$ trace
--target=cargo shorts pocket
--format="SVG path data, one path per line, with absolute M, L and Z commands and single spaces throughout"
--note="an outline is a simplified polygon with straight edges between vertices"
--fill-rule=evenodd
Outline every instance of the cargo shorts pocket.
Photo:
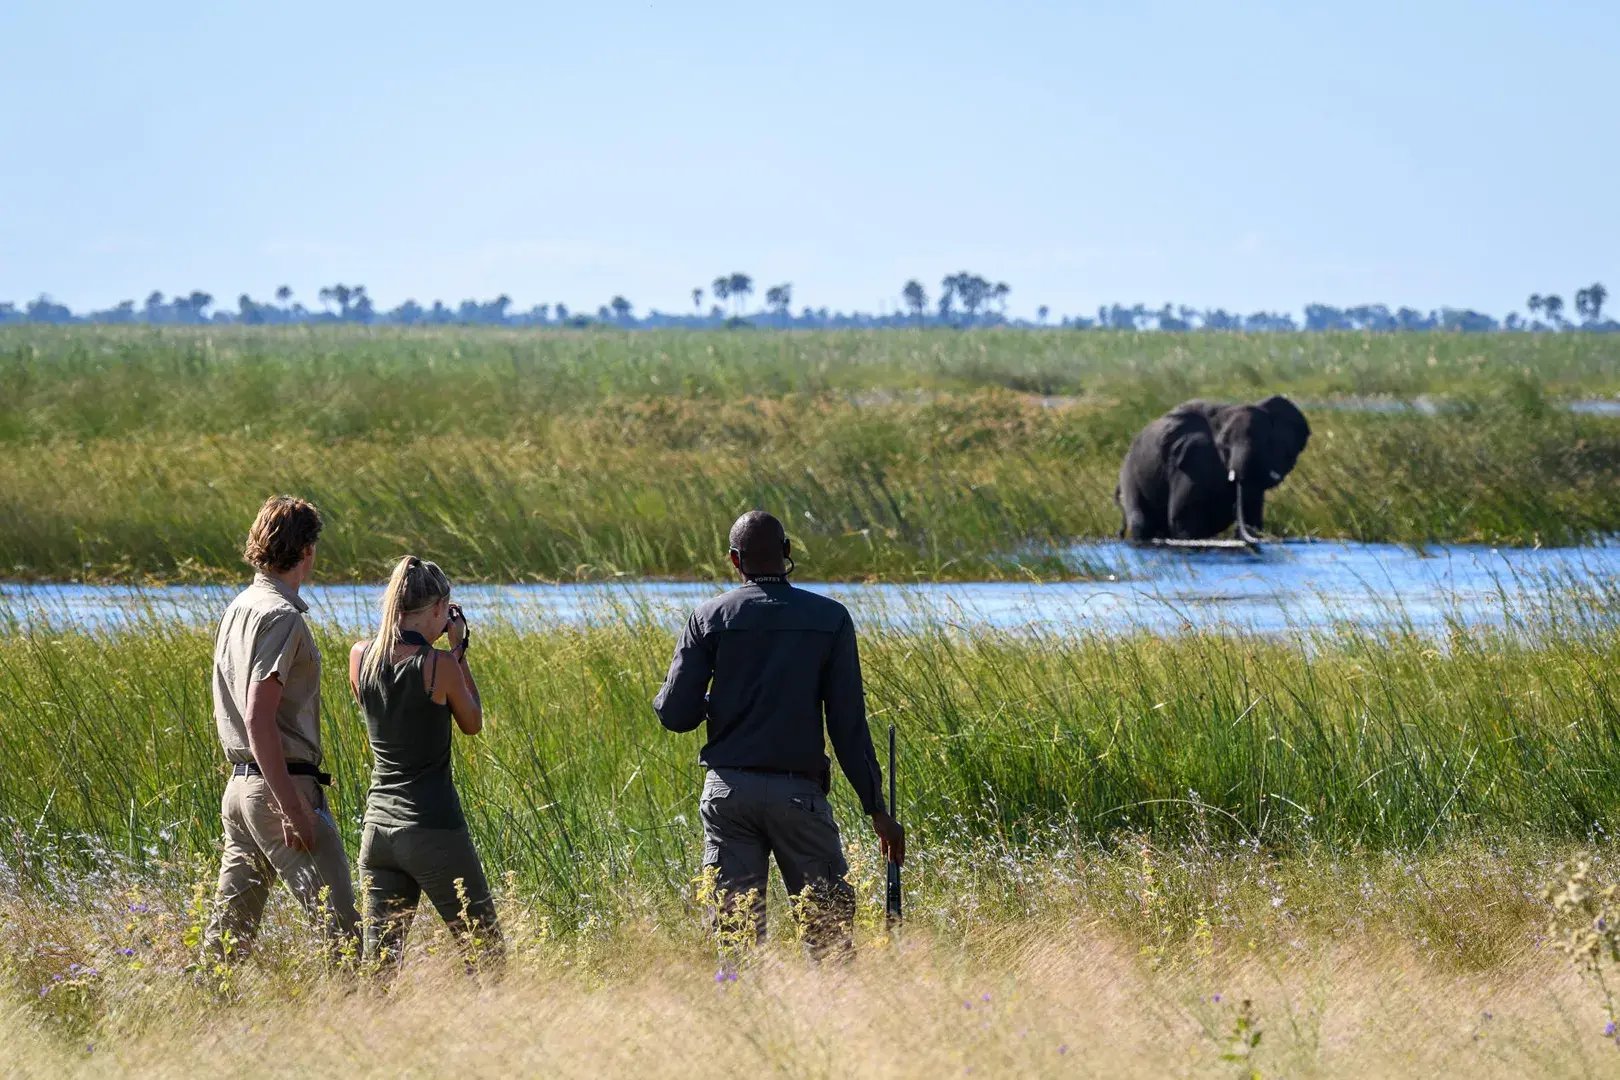
M 830 802 L 824 797 L 818 795 L 805 793 L 790 796 L 789 803 L 797 810 L 810 815 L 829 824 L 833 824 L 833 816 Z
M 712 774 L 707 777 L 702 793 L 701 802 L 705 804 L 715 799 L 725 799 L 732 794 L 731 786 L 724 780 L 717 775 Z
M 318 814 L 328 809 L 324 789 L 314 778 L 302 775 L 292 775 L 290 779 L 294 790 L 303 797 L 311 810 Z M 258 776 L 244 777 L 243 799 L 251 804 L 269 807 L 279 813 L 279 805 L 267 782 Z
M 708 867 L 719 867 L 721 859 L 721 838 L 725 831 L 726 802 L 732 795 L 732 788 L 717 776 L 711 775 L 706 781 L 700 800 L 700 817 L 704 833 L 703 866 Z

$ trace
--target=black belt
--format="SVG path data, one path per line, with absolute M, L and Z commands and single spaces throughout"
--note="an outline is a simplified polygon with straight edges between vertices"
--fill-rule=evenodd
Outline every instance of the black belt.
M 830 772 L 815 774 L 798 771 L 764 767 L 725 765 L 711 767 L 717 769 L 729 769 L 748 773 L 782 777 L 808 781 L 814 783 L 826 794 L 830 792 Z
M 798 779 L 819 780 L 818 776 L 798 771 L 764 767 L 726 765 L 727 766 L 716 766 L 717 769 L 726 769 L 750 773 L 785 777 Z
M 316 766 L 307 762 L 286 762 L 286 769 L 289 775 L 299 775 L 313 777 L 321 786 L 332 786 L 334 779 L 332 775 L 321 770 Z M 256 762 L 233 763 L 232 772 L 233 777 L 250 776 L 262 777 L 262 771 Z

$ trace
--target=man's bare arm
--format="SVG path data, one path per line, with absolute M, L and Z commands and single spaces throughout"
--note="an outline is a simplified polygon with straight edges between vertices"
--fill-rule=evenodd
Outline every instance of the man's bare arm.
M 294 784 L 288 771 L 276 717 L 283 691 L 280 679 L 273 675 L 251 685 L 249 690 L 246 728 L 250 752 L 284 819 L 284 832 L 288 845 L 299 850 L 312 850 L 315 839 L 315 825 L 313 812 Z

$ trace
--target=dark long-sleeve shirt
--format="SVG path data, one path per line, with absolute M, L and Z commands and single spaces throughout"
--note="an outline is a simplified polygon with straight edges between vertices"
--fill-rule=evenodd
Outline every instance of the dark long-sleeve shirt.
M 707 720 L 707 738 L 700 761 L 709 768 L 737 767 L 821 775 L 828 765 L 824 747 L 828 739 L 866 814 L 884 811 L 881 776 L 867 721 L 855 630 L 849 612 L 835 600 L 782 583 L 749 582 L 706 602 L 695 610 L 680 636 L 666 680 L 652 704 L 664 727 L 676 732 L 692 731 Z

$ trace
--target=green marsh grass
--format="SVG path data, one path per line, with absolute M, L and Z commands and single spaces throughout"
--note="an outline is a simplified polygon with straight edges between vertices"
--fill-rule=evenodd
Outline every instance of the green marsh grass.
M 1533 639 L 1458 629 L 1441 640 L 1409 633 L 1321 635 L 1307 649 L 1286 641 L 1240 636 L 1077 638 L 953 631 L 867 634 L 863 651 L 873 723 L 899 725 L 905 753 L 904 806 L 927 877 L 931 850 L 1027 851 L 1138 834 L 1166 842 L 1193 836 L 1268 849 L 1426 850 L 1462 840 L 1508 836 L 1574 843 L 1620 829 L 1620 639 L 1597 625 Z M 699 860 L 697 737 L 664 733 L 648 706 L 668 662 L 672 636 L 660 627 L 608 619 L 588 629 L 480 632 L 475 664 L 489 706 L 485 735 L 457 742 L 457 777 L 474 830 L 494 876 L 508 875 L 563 923 L 579 923 L 600 897 L 636 894 L 654 901 L 685 897 Z M 112 634 L 26 632 L 0 641 L 0 816 L 72 860 L 76 837 L 140 863 L 147 853 L 205 860 L 216 849 L 222 773 L 208 695 L 209 632 L 153 622 Z M 339 821 L 353 844 L 369 771 L 362 726 L 343 679 L 347 641 L 325 634 L 324 729 Z M 854 838 L 866 836 L 841 780 L 834 795 Z
M 786 516 L 810 572 L 825 580 L 984 579 L 1075 574 L 1054 554 L 1077 538 L 1114 536 L 1119 526 L 1112 495 L 1120 457 L 1141 424 L 1187 396 L 1254 398 L 1279 390 L 1308 401 L 1439 393 L 1456 407 L 1437 416 L 1311 409 L 1315 437 L 1298 470 L 1269 502 L 1268 526 L 1280 533 L 1406 543 L 1576 544 L 1620 529 L 1620 419 L 1567 414 L 1562 397 L 1620 392 L 1614 349 L 1599 335 L 1188 336 L 1059 333 L 719 334 L 520 333 L 493 331 L 171 331 L 81 328 L 0 331 L 0 445 L 14 448 L 0 457 L 0 575 L 23 579 L 232 580 L 245 524 L 266 492 L 291 489 L 312 498 L 329 514 L 322 568 L 329 577 L 373 581 L 402 549 L 427 548 L 475 580 L 577 580 L 624 576 L 713 577 L 729 521 L 761 504 Z
M 145 435 L 154 431 L 229 434 L 260 424 L 336 439 L 377 432 L 527 434 L 536 417 L 604 402 L 675 398 L 708 401 L 867 392 L 868 399 L 995 389 L 1039 395 L 1077 395 L 1156 406 L 1195 395 L 1247 399 L 1283 390 L 1308 398 L 1423 396 L 1518 403 L 1620 394 L 1620 347 L 1600 335 L 1322 334 L 1142 334 L 1064 331 L 699 333 L 540 332 L 458 328 L 440 330 L 207 328 L 23 327 L 0 329 L 0 385 L 10 403 L 0 435 L 8 440 Z

